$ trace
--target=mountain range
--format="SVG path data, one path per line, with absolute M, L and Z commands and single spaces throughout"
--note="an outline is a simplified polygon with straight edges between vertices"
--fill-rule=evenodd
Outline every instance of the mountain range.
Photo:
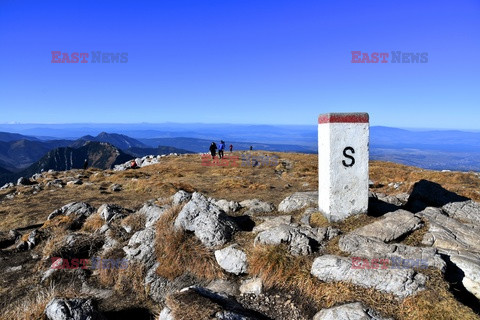
M 84 124 L 62 125 L 0 125 L 0 129 L 18 129 L 16 133 L 0 132 L 0 180 L 5 182 L 6 177 L 16 177 L 20 174 L 31 172 L 40 168 L 58 170 L 69 167 L 59 155 L 66 154 L 82 158 L 71 162 L 76 167 L 81 167 L 86 154 L 72 151 L 81 148 L 88 142 L 106 143 L 116 148 L 116 151 L 106 146 L 105 153 L 111 153 L 110 158 L 117 158 L 113 154 L 120 152 L 131 158 L 154 154 L 201 152 L 207 152 L 212 141 L 219 142 L 220 138 L 226 141 L 226 146 L 233 145 L 235 151 L 249 149 L 251 145 L 254 150 L 313 153 L 317 153 L 317 126 L 234 125 L 228 124 L 178 124 L 168 123 L 160 125 L 151 124 L 109 125 Z M 371 126 L 370 131 L 370 159 L 389 161 L 431 169 L 441 170 L 480 171 L 480 132 L 473 132 L 449 130 L 410 130 L 378 126 Z M 44 160 L 40 163 L 35 163 L 55 149 L 56 155 L 49 154 L 51 159 L 57 159 L 57 162 Z M 109 161 L 94 162 L 102 169 L 108 169 L 111 164 Z M 108 133 L 99 129 L 113 129 L 116 133 Z

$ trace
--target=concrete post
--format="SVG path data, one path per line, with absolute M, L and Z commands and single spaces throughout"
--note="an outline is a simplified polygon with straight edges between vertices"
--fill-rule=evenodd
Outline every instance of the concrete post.
M 352 215 L 367 212 L 368 208 L 369 169 L 369 113 L 330 113 L 320 115 L 318 119 L 318 171 L 319 189 L 318 206 L 320 211 L 326 216 L 329 221 L 340 221 Z

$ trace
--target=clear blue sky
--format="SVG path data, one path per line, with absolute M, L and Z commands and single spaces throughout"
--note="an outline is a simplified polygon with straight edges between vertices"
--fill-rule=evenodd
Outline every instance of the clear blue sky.
M 403 127 L 480 129 L 480 1 L 284 1 L 280 0 L 244 1 L 26 1 L 0 0 L 0 123 L 68 123 L 91 122 L 99 123 L 178 122 L 277 124 L 315 124 L 318 114 L 326 112 L 365 111 L 370 113 L 372 125 Z M 128 64 L 51 64 L 52 50 L 66 52 L 128 52 Z M 428 64 L 351 64 L 351 51 L 368 52 L 428 52 Z

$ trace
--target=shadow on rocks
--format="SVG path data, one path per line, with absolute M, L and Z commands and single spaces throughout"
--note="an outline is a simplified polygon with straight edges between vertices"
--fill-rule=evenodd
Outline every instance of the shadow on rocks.
M 461 202 L 465 201 L 470 200 L 469 198 L 459 195 L 444 188 L 439 184 L 426 180 L 421 180 L 414 184 L 413 188 L 408 201 L 406 205 L 407 210 L 416 213 L 421 211 L 430 206 L 437 207 L 441 207 L 449 203 L 456 202 Z
M 452 293 L 456 300 L 460 301 L 463 304 L 471 308 L 475 313 L 480 314 L 480 304 L 478 304 L 478 299 L 463 286 L 462 281 L 465 275 L 464 272 L 453 263 L 451 261 L 449 255 L 440 254 L 442 258 L 446 263 L 445 279 L 450 285 L 449 291 Z

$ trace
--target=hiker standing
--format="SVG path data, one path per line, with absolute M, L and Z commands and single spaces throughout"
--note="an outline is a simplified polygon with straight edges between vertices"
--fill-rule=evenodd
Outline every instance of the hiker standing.
M 216 142 L 212 142 L 209 149 L 213 160 L 216 154 L 217 147 L 215 143 Z
M 88 160 L 86 159 L 84 161 L 83 168 L 85 171 L 88 167 Z
M 232 143 L 229 147 L 229 151 L 232 152 L 233 148 L 233 147 Z
M 219 151 L 218 152 L 219 154 L 219 158 L 222 159 L 224 155 L 225 143 L 222 139 L 219 145 L 219 149 L 218 147 Z
M 250 146 L 250 151 L 254 150 L 253 149 L 253 146 Z

